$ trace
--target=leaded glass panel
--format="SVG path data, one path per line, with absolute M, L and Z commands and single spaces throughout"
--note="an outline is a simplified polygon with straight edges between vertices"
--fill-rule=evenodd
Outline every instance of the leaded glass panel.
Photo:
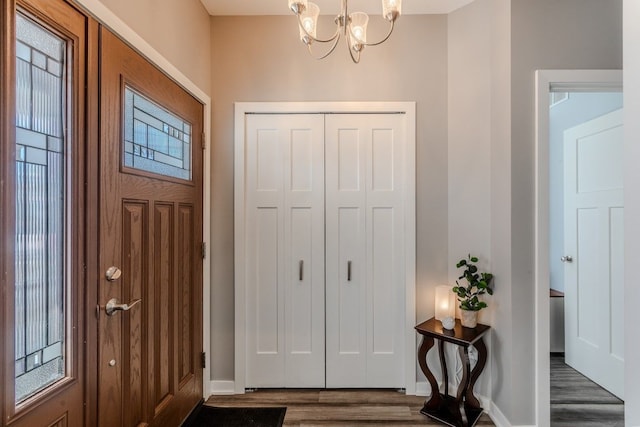
M 124 166 L 133 168 L 161 175 L 187 180 L 191 180 L 191 125 L 167 110 L 126 85 L 125 90 L 124 139 Z
M 19 403 L 66 376 L 65 308 L 66 278 L 64 265 L 66 232 L 65 149 L 63 128 L 66 99 L 64 92 L 66 42 L 56 35 L 19 13 L 16 17 L 16 244 L 15 259 L 15 399 Z

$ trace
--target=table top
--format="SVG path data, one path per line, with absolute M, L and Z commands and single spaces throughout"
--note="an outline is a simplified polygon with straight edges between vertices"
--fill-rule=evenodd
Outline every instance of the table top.
M 477 324 L 476 328 L 472 328 L 462 327 L 460 319 L 455 319 L 455 327 L 451 330 L 444 329 L 442 325 L 441 321 L 432 318 L 414 327 L 416 331 L 422 335 L 429 336 L 459 345 L 467 346 L 471 345 L 483 336 L 490 328 L 490 326 L 482 324 Z

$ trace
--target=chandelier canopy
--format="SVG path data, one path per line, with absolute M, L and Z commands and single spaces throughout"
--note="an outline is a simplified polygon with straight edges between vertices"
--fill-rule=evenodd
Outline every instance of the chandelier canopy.
M 330 38 L 324 39 L 316 37 L 320 9 L 316 4 L 306 0 L 288 0 L 289 7 L 298 19 L 300 39 L 307 47 L 311 55 L 317 59 L 324 59 L 334 51 L 342 35 L 343 35 L 353 63 L 359 63 L 361 53 L 366 46 L 373 46 L 381 44 L 389 38 L 393 31 L 396 19 L 401 15 L 401 0 L 382 0 L 382 15 L 389 23 L 389 30 L 385 37 L 375 42 L 367 42 L 367 29 L 369 17 L 366 13 L 360 12 L 349 13 L 348 0 L 342 0 L 341 13 L 335 17 L 336 31 Z M 317 57 L 313 52 L 312 47 L 313 43 L 330 44 L 329 50 Z

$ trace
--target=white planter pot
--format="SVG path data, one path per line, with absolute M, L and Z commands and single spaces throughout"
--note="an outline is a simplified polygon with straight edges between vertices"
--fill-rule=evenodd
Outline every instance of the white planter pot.
M 461 310 L 461 322 L 462 326 L 470 328 L 474 328 L 478 325 L 477 324 L 478 311 Z

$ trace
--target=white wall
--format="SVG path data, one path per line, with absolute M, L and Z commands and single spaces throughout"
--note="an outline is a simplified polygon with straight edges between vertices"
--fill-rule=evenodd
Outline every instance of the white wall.
M 625 176 L 625 233 L 628 237 L 625 242 L 625 325 L 637 325 L 637 312 L 640 301 L 640 286 L 634 266 L 640 256 L 640 193 L 636 190 L 640 179 L 640 169 L 637 165 L 640 161 L 640 94 L 640 27 L 640 0 L 624 0 L 624 78 Z M 636 327 L 625 327 L 625 426 L 640 426 L 640 364 L 640 329 Z
M 559 260 L 564 254 L 564 156 L 563 143 L 565 130 L 615 110 L 622 108 L 623 97 L 622 93 L 586 93 L 574 92 L 569 94 L 569 98 L 549 109 L 549 180 L 550 184 L 549 193 L 549 241 L 550 247 L 549 254 L 550 288 L 564 292 L 564 264 Z

